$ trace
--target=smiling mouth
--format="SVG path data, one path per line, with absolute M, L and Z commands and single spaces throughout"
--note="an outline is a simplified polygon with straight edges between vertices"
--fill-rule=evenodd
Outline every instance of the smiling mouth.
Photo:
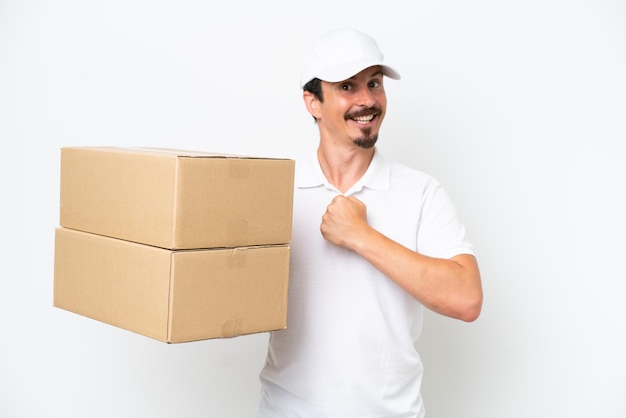
M 368 124 L 371 122 L 381 113 L 379 109 L 374 108 L 370 108 L 357 113 L 347 114 L 345 118 L 347 120 L 352 120 L 359 124 Z
M 374 114 L 366 116 L 361 116 L 353 118 L 351 119 L 361 124 L 366 124 L 370 122 L 374 119 L 376 115 L 372 115 Z

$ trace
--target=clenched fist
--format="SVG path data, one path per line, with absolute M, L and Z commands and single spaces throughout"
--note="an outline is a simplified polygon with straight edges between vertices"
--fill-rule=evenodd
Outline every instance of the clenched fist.
M 367 212 L 365 204 L 355 197 L 349 196 L 337 195 L 331 202 L 322 218 L 320 229 L 323 237 L 331 243 L 354 250 L 357 245 L 365 239 L 366 234 L 370 227 L 367 222 Z

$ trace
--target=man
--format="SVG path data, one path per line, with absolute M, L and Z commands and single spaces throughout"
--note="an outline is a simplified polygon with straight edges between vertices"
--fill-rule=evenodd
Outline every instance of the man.
M 375 147 L 387 104 L 382 78 L 400 79 L 398 72 L 386 64 L 375 40 L 360 31 L 345 29 L 324 34 L 316 43 L 303 70 L 301 82 L 305 106 L 318 125 L 320 137 L 316 156 L 297 164 L 287 329 L 271 333 L 266 365 L 261 373 L 262 396 L 257 413 L 257 417 L 366 418 L 423 417 L 425 412 L 420 393 L 423 365 L 413 345 L 420 333 L 424 307 L 450 317 L 472 322 L 478 317 L 482 303 L 482 289 L 479 271 L 472 247 L 446 193 L 433 178 L 423 173 L 386 160 Z

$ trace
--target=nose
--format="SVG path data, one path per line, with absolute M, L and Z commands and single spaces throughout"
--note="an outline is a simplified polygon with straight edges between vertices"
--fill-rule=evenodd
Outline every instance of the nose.
M 357 105 L 365 107 L 369 107 L 373 106 L 376 102 L 376 100 L 372 91 L 368 88 L 362 88 L 359 92 L 357 99 Z

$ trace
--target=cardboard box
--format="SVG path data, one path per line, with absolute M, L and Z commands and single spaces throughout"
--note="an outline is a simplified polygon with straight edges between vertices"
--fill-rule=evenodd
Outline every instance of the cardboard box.
M 288 244 L 225 249 L 189 250 L 176 251 L 59 227 L 55 232 L 54 306 L 168 343 L 177 343 L 285 329 L 286 323 L 289 258 Z
M 294 160 L 229 156 L 198 152 L 164 149 L 100 147 L 63 147 L 61 154 L 60 226 L 169 249 L 188 249 L 279 244 L 290 243 L 291 236 L 294 172 Z

